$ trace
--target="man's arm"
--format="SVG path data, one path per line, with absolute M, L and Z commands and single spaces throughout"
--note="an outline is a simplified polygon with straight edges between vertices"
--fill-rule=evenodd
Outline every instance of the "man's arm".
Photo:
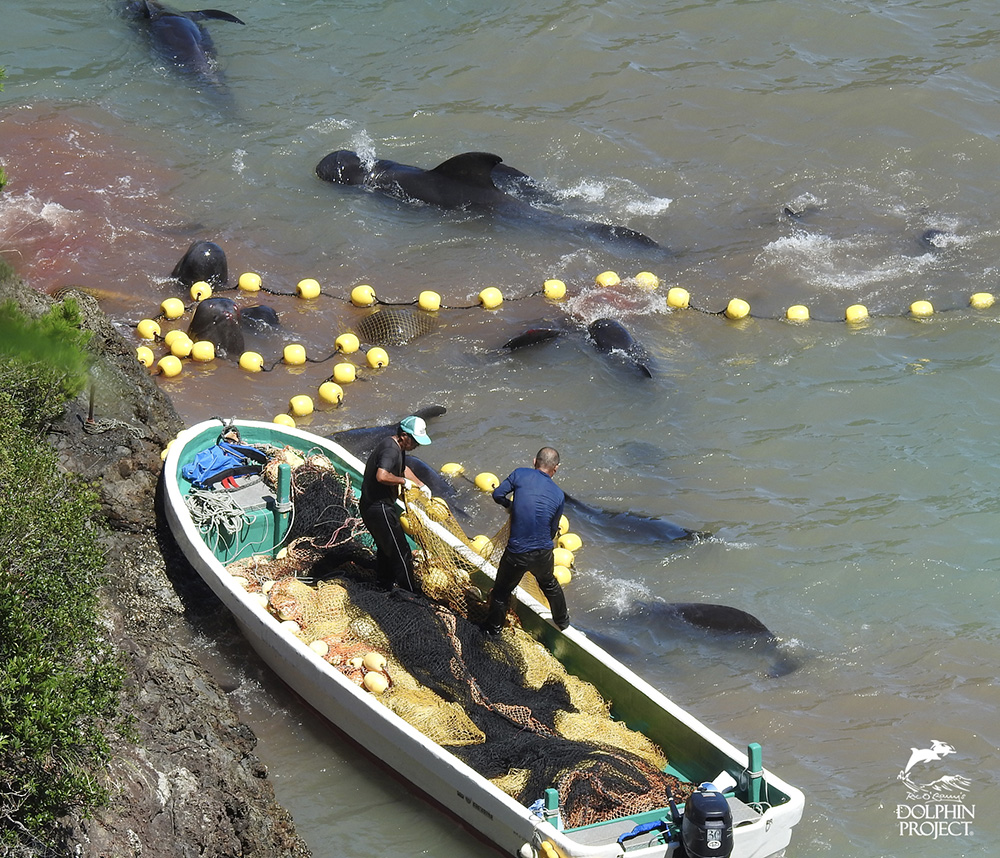
M 376 471 L 375 477 L 378 482 L 382 484 L 394 486 L 401 486 L 405 484 L 406 479 L 403 477 L 399 477 L 382 467 L 379 467 Z
M 413 482 L 415 486 L 422 489 L 425 485 L 411 470 L 408 466 L 404 466 L 404 472 L 405 478 Z
M 501 482 L 499 486 L 493 490 L 492 497 L 495 502 L 506 508 L 510 508 L 512 501 L 506 496 L 514 492 L 514 487 L 511 481 L 511 477 L 509 475 L 505 480 Z
M 398 486 L 403 486 L 409 481 L 419 488 L 423 487 L 424 483 L 418 479 L 408 466 L 404 468 L 404 477 L 398 477 L 380 466 L 376 471 L 375 477 L 377 481 L 385 485 Z

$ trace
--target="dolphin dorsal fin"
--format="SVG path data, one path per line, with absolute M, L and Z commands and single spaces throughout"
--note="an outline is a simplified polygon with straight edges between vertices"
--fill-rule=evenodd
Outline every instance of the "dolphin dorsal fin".
M 491 173 L 494 167 L 502 162 L 502 158 L 494 154 L 482 152 L 468 152 L 452 157 L 429 171 L 473 186 L 495 188 Z
M 222 20 L 245 25 L 245 22 L 230 13 L 218 10 L 210 9 L 193 11 L 186 14 L 193 19 L 211 19 Z

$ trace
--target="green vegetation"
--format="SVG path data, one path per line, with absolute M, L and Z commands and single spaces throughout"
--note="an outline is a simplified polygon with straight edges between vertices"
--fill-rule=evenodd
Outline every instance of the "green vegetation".
M 6 173 L 2 165 L 0 165 L 0 192 L 2 192 L 7 183 L 7 178 Z M 5 76 L 5 70 L 0 66 L 0 91 L 3 91 L 3 86 L 2 81 Z
M 61 413 L 65 402 L 76 396 L 86 386 L 90 359 L 84 348 L 91 334 L 81 330 L 79 308 L 75 301 L 68 299 L 37 320 L 28 319 L 11 300 L 0 305 L 0 393 L 7 393 L 21 408 L 25 425 L 35 432 Z
M 30 321 L 10 304 L 0 305 L 0 855 L 57 855 L 59 830 L 56 820 L 71 810 L 89 812 L 108 801 L 105 773 L 109 756 L 108 735 L 119 728 L 119 702 L 124 674 L 118 657 L 104 634 L 98 612 L 98 591 L 105 573 L 105 558 L 100 547 L 96 495 L 88 485 L 60 471 L 54 452 L 37 433 L 86 382 L 85 334 L 72 326 L 77 309 L 57 307 L 39 320 Z

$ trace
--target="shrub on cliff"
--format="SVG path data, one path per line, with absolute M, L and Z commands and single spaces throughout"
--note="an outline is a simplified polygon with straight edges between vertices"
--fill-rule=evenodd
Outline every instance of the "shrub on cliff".
M 0 393 L 6 393 L 22 410 L 21 422 L 32 431 L 42 427 L 60 414 L 66 401 L 76 396 L 87 383 L 90 357 L 84 348 L 92 333 L 80 329 L 81 320 L 78 305 L 70 298 L 37 319 L 30 319 L 21 312 L 13 301 L 0 303 Z
M 32 336 L 62 339 L 62 349 L 31 348 L 25 356 L 11 355 L 7 334 L 16 328 L 17 312 L 4 305 L 0 324 L 0 854 L 55 855 L 59 817 L 71 809 L 91 810 L 107 801 L 105 774 L 109 754 L 108 735 L 117 725 L 123 673 L 117 656 L 105 637 L 98 613 L 98 592 L 106 565 L 99 543 L 98 507 L 93 489 L 59 469 L 54 452 L 36 433 L 62 407 L 67 396 L 83 387 L 78 368 L 86 364 L 79 330 L 72 330 L 62 309 L 37 322 L 25 323 Z M 75 349 L 68 366 L 61 361 Z

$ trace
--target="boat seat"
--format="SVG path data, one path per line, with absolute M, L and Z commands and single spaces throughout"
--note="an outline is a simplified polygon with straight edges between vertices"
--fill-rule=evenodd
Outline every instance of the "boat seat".
M 733 828 L 758 821 L 762 815 L 756 809 L 733 796 L 728 795 L 726 796 L 732 816 Z
M 263 479 L 255 478 L 234 490 L 224 490 L 235 503 L 242 509 L 249 512 L 267 509 L 273 509 L 276 503 L 274 492 Z

